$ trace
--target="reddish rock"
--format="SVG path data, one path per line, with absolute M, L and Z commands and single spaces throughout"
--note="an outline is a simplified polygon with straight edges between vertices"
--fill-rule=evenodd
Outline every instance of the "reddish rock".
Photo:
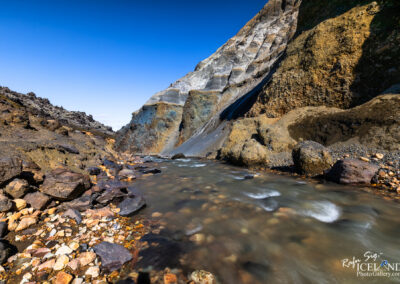
M 60 200 L 71 200 L 75 198 L 80 196 L 84 191 L 90 188 L 90 180 L 88 176 L 78 173 L 72 172 L 66 169 L 58 169 L 53 171 L 47 175 L 43 184 L 39 190 L 48 195 Z
M 14 179 L 13 181 L 8 184 L 5 188 L 5 192 L 10 195 L 14 198 L 20 198 L 24 196 L 30 188 L 28 183 L 26 180 L 18 179 Z
M 352 159 L 345 159 L 337 161 L 331 169 L 327 171 L 325 175 L 327 180 L 342 184 L 370 184 L 372 179 L 379 169 L 379 167 L 375 165 L 360 160 Z
M 40 192 L 33 192 L 35 193 L 30 193 L 25 196 L 24 199 L 28 204 L 29 204 L 35 209 L 41 210 L 45 208 L 46 206 L 50 201 L 51 200 L 50 197 Z
M 53 284 L 68 284 L 72 282 L 73 276 L 65 272 L 61 271 L 62 272 L 57 273 L 55 280 L 52 281 Z

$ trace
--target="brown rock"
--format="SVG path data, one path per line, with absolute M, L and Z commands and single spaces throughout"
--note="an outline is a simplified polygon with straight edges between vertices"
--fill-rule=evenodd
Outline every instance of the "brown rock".
M 4 195 L 2 194 L 0 194 L 0 212 L 7 212 L 11 210 L 12 208 L 12 204 L 11 200 Z
M 71 200 L 79 196 L 86 190 L 90 188 L 90 180 L 88 176 L 78 173 L 72 172 L 66 169 L 58 169 L 53 171 L 47 175 L 43 184 L 40 188 L 40 191 L 57 199 L 62 200 Z
M 45 270 L 50 271 L 52 270 L 55 263 L 55 259 L 50 259 L 52 260 L 49 260 L 45 262 L 40 265 L 39 264 L 38 271 L 42 271 Z
M 163 278 L 164 282 L 164 284 L 175 284 L 177 283 L 177 279 L 176 275 L 171 273 L 166 273 L 168 274 L 165 274 Z
M 305 141 L 301 142 L 293 149 L 292 154 L 293 159 L 296 169 L 300 174 L 304 174 L 310 176 L 314 176 L 322 173 L 326 170 L 330 168 L 333 163 L 333 160 L 329 150 L 322 145 L 316 142 L 312 141 Z
M 19 179 L 15 179 L 7 185 L 5 189 L 5 192 L 10 195 L 14 198 L 20 198 L 24 196 L 30 188 L 28 182 L 25 180 Z
M 8 157 L 2 157 L 4 158 L 0 158 L 0 185 L 22 173 L 22 162 L 20 159 Z
M 95 260 L 96 256 L 97 255 L 93 252 L 82 252 L 78 258 L 78 260 L 81 266 L 85 266 L 91 263 Z
M 69 274 L 65 272 L 61 271 L 62 272 L 57 273 L 55 280 L 52 281 L 53 284 L 69 284 L 72 280 L 73 278 L 74 277 Z
M 16 232 L 21 231 L 31 226 L 32 225 L 36 224 L 37 220 L 36 218 L 32 217 L 27 217 L 22 219 L 15 230 Z
M 31 205 L 34 209 L 41 210 L 45 208 L 46 206 L 50 201 L 51 200 L 50 197 L 40 192 L 33 192 L 35 193 L 30 193 L 25 196 L 24 199 L 27 203 Z
M 379 167 L 375 165 L 359 160 L 352 159 L 343 159 L 345 160 L 340 160 L 328 171 L 325 174 L 327 179 L 334 182 L 344 184 L 370 184 L 372 179 L 379 169 Z

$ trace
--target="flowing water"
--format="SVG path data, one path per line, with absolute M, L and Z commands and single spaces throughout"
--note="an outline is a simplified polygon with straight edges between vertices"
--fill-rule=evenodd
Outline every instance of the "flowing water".
M 400 262 L 400 207 L 398 203 L 385 200 L 381 197 L 355 188 L 329 184 L 308 183 L 300 179 L 257 172 L 253 179 L 250 171 L 216 162 L 190 159 L 160 160 L 155 164 L 163 172 L 148 179 L 139 179 L 134 183 L 145 195 L 148 205 L 142 214 L 150 216 L 154 212 L 162 212 L 161 222 L 163 226 L 158 242 L 171 247 L 167 248 L 160 244 L 158 253 L 173 265 L 180 265 L 188 269 L 203 269 L 214 273 L 221 283 L 376 283 L 400 283 L 400 277 L 394 273 L 389 276 L 357 276 L 357 263 L 353 266 L 345 260 L 382 265 L 381 272 L 392 273 L 390 265 Z M 149 256 L 147 265 L 162 265 L 162 258 L 156 261 Z M 367 271 L 367 263 L 360 266 Z M 150 235 L 149 240 L 158 238 Z

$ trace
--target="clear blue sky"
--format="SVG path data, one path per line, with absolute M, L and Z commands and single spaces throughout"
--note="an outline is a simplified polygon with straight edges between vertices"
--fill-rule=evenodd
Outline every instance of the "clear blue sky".
M 127 0 L 0 0 L 0 85 L 25 93 L 33 90 L 38 96 L 49 98 L 52 103 L 70 110 L 80 110 L 91 114 L 98 120 L 117 129 L 129 122 L 133 111 L 139 109 L 148 98 L 156 92 L 165 89 L 171 83 L 193 70 L 197 63 L 210 55 L 231 37 L 264 6 L 267 0 L 204 0 L 200 1 L 180 0 L 171 1 L 145 0 L 141 1 Z

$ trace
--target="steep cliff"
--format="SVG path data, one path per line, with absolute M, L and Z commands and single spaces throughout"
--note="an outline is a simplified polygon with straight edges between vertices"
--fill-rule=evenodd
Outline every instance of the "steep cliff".
M 327 146 L 352 142 L 368 147 L 385 150 L 398 150 L 398 109 L 381 107 L 377 118 L 368 108 L 399 103 L 396 96 L 368 103 L 374 98 L 382 94 L 399 94 L 400 87 L 400 2 L 392 0 L 304 0 L 300 1 L 270 1 L 258 15 L 213 55 L 199 64 L 195 71 L 174 83 L 168 89 L 153 96 L 141 110 L 133 115 L 132 121 L 118 133 L 117 145 L 119 149 L 134 152 L 173 154 L 181 152 L 188 155 L 201 156 L 213 155 L 246 166 L 260 165 L 267 166 L 287 165 L 292 162 L 289 153 L 297 142 L 306 139 L 317 141 Z M 338 113 L 342 109 L 350 109 L 349 116 Z M 363 125 L 368 125 L 374 129 L 368 132 Z
M 304 0 L 300 6 L 298 30 L 293 40 L 289 43 L 285 54 L 272 78 L 256 96 L 256 102 L 244 116 L 248 118 L 235 120 L 233 128 L 221 151 L 221 157 L 235 163 L 248 166 L 261 165 L 269 167 L 291 165 L 290 150 L 301 140 L 313 140 L 330 147 L 339 153 L 352 144 L 372 152 L 377 150 L 398 151 L 400 143 L 399 102 L 398 95 L 387 95 L 376 99 L 372 99 L 381 94 L 400 94 L 400 3 L 396 1 L 323 1 Z M 344 112 L 339 109 L 350 109 Z
M 131 122 L 117 133 L 117 147 L 121 150 L 128 150 L 132 152 L 153 153 L 167 153 L 185 142 L 184 149 L 198 149 L 191 154 L 203 154 L 209 150 L 203 147 L 205 139 L 197 136 L 212 133 L 220 124 L 219 117 L 225 109 L 239 99 L 245 96 L 264 83 L 274 65 L 285 49 L 288 41 L 295 33 L 299 0 L 270 0 L 263 9 L 232 38 L 212 55 L 198 64 L 195 70 L 174 83 L 167 89 L 156 94 L 147 102 L 143 108 L 134 114 Z M 214 139 L 210 144 L 213 151 L 221 146 L 222 140 Z

